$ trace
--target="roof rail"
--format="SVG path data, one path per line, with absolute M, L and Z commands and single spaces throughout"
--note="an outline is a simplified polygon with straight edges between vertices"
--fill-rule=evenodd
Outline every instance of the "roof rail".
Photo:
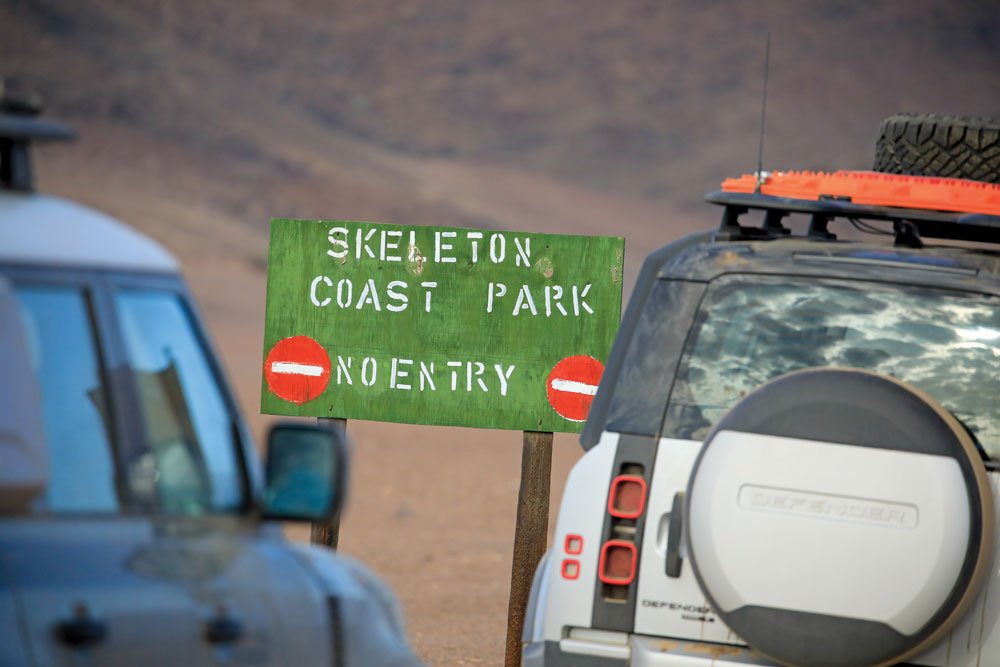
M 43 109 L 40 100 L 34 96 L 15 96 L 5 91 L 2 79 L 0 79 L 0 189 L 29 192 L 34 189 L 33 173 L 31 165 L 30 146 L 31 142 L 46 141 L 68 141 L 76 138 L 76 131 L 70 126 L 38 117 Z
M 752 174 L 724 181 L 723 190 L 707 194 L 706 201 L 725 207 L 718 235 L 718 240 L 761 239 L 775 238 L 789 234 L 780 223 L 780 219 L 792 212 L 811 215 L 807 236 L 827 240 L 837 239 L 827 227 L 835 219 L 852 220 L 863 219 L 892 221 L 897 245 L 918 246 L 922 237 L 1000 244 L 1000 186 L 968 180 L 893 175 L 871 172 L 841 172 L 833 173 L 801 172 L 768 175 L 758 192 L 754 192 L 758 180 Z M 764 221 L 758 228 L 740 225 L 739 216 L 751 209 L 765 211 Z

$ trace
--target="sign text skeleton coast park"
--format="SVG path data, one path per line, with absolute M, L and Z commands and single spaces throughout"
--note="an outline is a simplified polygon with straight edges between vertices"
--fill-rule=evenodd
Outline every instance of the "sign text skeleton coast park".
M 400 226 L 361 222 L 274 219 L 271 224 L 263 372 L 262 413 L 538 431 L 580 431 L 593 397 L 620 319 L 624 241 L 620 238 L 558 235 L 456 228 Z

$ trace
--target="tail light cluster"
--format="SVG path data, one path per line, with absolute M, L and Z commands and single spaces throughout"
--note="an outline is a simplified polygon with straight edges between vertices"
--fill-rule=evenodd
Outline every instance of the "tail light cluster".
M 638 550 L 636 542 L 637 532 L 637 520 L 644 512 L 648 489 L 642 466 L 637 464 L 624 464 L 619 473 L 611 482 L 607 503 L 607 511 L 610 518 L 610 536 L 601 547 L 598 571 L 599 578 L 603 585 L 605 599 L 622 600 L 627 598 L 629 585 L 634 581 L 637 572 Z
M 603 585 L 603 596 L 610 600 L 623 600 L 627 598 L 628 588 L 635 578 L 638 564 L 637 523 L 645 508 L 648 489 L 643 466 L 636 464 L 624 464 L 619 473 L 611 482 L 607 503 L 607 511 L 611 522 L 609 538 L 601 546 L 598 569 L 598 576 Z M 568 580 L 576 580 L 580 574 L 580 557 L 583 552 L 584 541 L 582 535 L 568 533 L 565 537 L 563 547 L 564 557 L 561 564 L 561 577 Z
M 574 580 L 578 578 L 580 573 L 580 562 L 578 558 L 569 557 L 563 559 L 561 570 L 562 578 L 570 580 Z M 583 537 L 575 534 L 570 534 L 565 537 L 564 549 L 566 555 L 579 557 L 583 550 Z

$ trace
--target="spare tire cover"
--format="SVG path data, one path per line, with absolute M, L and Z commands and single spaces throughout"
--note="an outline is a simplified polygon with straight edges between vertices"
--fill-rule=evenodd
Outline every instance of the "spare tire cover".
M 700 587 L 725 623 L 760 653 L 780 663 L 800 667 L 857 667 L 893 664 L 929 648 L 962 616 L 990 569 L 994 524 L 992 493 L 981 456 L 963 425 L 924 392 L 890 378 L 857 369 L 810 369 L 781 376 L 743 399 L 718 423 L 708 437 L 691 474 L 685 504 L 685 528 L 690 560 Z

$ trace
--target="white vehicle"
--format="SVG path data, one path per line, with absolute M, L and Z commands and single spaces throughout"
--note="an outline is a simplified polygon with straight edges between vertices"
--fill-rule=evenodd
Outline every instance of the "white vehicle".
M 339 435 L 313 426 L 278 426 L 271 431 L 265 471 L 208 342 L 174 258 L 158 245 L 117 220 L 71 202 L 33 192 L 27 152 L 31 141 L 71 137 L 68 128 L 36 118 L 33 105 L 0 99 L 0 666 L 96 665 L 351 665 L 360 667 L 419 665 L 406 640 L 398 603 L 385 586 L 362 565 L 322 548 L 291 544 L 283 538 L 278 520 L 320 521 L 338 513 L 346 482 L 346 446 Z
M 1000 576 L 996 562 L 1000 436 L 1000 186 L 979 182 L 857 172 L 780 174 L 734 180 L 706 198 L 723 209 L 721 227 L 666 246 L 646 259 L 581 439 L 586 453 L 569 474 L 552 546 L 536 572 L 524 632 L 525 667 L 745 667 L 750 664 L 807 667 L 870 667 L 874 666 L 977 667 L 1000 664 Z M 1000 181 L 1000 123 L 905 115 L 884 125 L 885 151 L 937 137 L 944 145 L 937 169 L 974 156 L 982 180 Z M 830 230 L 840 223 L 885 236 L 893 244 L 838 240 Z M 792 234 L 782 221 L 799 218 L 805 234 Z

